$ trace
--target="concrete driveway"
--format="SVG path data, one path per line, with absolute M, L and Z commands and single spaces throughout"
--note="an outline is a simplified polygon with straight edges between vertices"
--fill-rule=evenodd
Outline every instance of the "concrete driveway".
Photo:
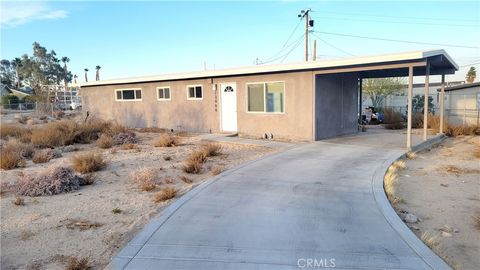
M 386 219 L 374 195 L 372 181 L 375 173 L 387 159 L 400 154 L 403 150 L 391 143 L 391 137 L 382 135 L 382 139 L 358 136 L 300 145 L 284 152 L 270 156 L 225 173 L 213 181 L 204 183 L 172 204 L 161 216 L 153 221 L 113 259 L 111 266 L 116 269 L 309 269 L 331 267 L 339 269 L 433 269 L 425 260 Z M 374 142 L 383 147 L 375 147 L 367 142 Z

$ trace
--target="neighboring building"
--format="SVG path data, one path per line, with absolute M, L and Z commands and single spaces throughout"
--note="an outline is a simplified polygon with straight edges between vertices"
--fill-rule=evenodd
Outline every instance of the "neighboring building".
M 81 84 L 81 89 L 83 108 L 94 117 L 115 120 L 122 124 L 133 127 L 146 127 L 151 126 L 197 132 L 237 132 L 242 136 L 262 137 L 266 134 L 271 134 L 277 139 L 312 141 L 357 132 L 359 110 L 362 106 L 359 90 L 359 83 L 362 78 L 395 77 L 408 76 L 411 69 L 413 76 L 425 76 L 428 64 L 430 68 L 430 75 L 452 74 L 459 68 L 444 50 L 435 50 L 352 58 L 321 62 L 310 62 L 295 64 L 275 65 L 211 71 L 88 82 Z
M 449 124 L 456 125 L 479 125 L 480 117 L 480 82 L 476 82 L 478 83 L 465 84 L 457 86 L 445 88 L 445 114 L 448 118 Z

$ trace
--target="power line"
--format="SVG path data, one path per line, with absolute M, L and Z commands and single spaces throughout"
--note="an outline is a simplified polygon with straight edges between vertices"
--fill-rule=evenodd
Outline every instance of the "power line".
M 366 22 L 374 22 L 378 23 L 378 22 L 382 23 L 403 24 L 418 25 L 437 26 L 460 27 L 478 27 L 478 25 L 455 24 L 436 23 L 424 22 L 418 22 L 398 21 L 374 20 L 370 19 L 366 19 L 344 18 L 328 17 L 322 16 L 315 19 L 339 20 L 344 21 Z
M 461 67 L 459 68 L 464 67 L 471 66 L 480 64 L 480 61 L 476 62 L 464 65 L 458 67 Z
M 285 48 L 285 47 L 290 40 L 293 35 L 298 28 L 302 20 L 300 20 L 295 27 L 286 41 L 282 47 L 282 49 Z
M 356 56 L 352 54 L 332 44 L 321 38 L 317 35 L 313 33 L 313 35 L 319 39 L 321 41 L 333 48 L 343 53 L 351 56 Z
M 262 62 L 261 64 L 265 64 L 269 63 L 274 62 L 282 58 L 284 58 L 280 61 L 283 62 L 287 56 L 301 44 L 302 44 L 303 39 L 304 35 L 303 35 L 296 41 L 297 42 L 290 44 L 294 46 L 288 51 L 288 52 L 277 57 L 269 60 L 267 61 Z M 288 46 L 285 48 L 289 47 L 291 46 Z
M 480 49 L 480 47 L 474 46 L 468 46 L 452 44 L 438 43 L 423 42 L 413 41 L 404 40 L 392 39 L 382 38 L 363 36 L 339 33 L 327 32 L 319 31 L 315 31 L 316 33 L 320 33 L 330 35 L 340 36 L 347 37 L 360 38 L 364 39 L 377 40 L 393 42 L 408 43 L 412 44 L 433 45 L 437 46 L 454 47 L 461 48 L 476 49 Z
M 266 61 L 262 61 L 262 63 L 266 63 L 275 61 L 275 60 L 281 58 L 283 55 L 279 57 L 276 57 L 286 49 L 292 46 L 297 44 L 298 42 L 302 40 L 305 35 L 304 32 L 300 37 L 288 45 L 282 48 L 277 52 L 273 55 L 265 60 Z M 271 59 L 276 59 L 274 60 Z
M 379 15 L 375 14 L 355 13 L 344 13 L 328 11 L 322 11 L 318 13 L 336 14 L 339 15 L 355 16 L 372 17 L 384 18 L 411 19 L 422 20 L 441 21 L 445 21 L 445 18 L 422 17 L 406 16 Z M 480 22 L 478 19 L 457 19 L 456 17 L 455 21 L 475 22 L 478 23 Z M 313 11 L 311 12 L 319 12 L 317 11 L 311 10 Z

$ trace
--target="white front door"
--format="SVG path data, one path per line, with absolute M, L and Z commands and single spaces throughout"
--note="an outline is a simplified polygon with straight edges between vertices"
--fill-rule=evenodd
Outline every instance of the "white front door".
M 221 96 L 221 127 L 222 131 L 233 132 L 237 132 L 237 106 L 236 83 L 225 83 L 220 86 Z

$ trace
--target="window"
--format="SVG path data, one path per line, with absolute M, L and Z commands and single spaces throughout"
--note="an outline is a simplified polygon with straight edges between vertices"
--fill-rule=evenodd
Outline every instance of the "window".
M 284 100 L 285 82 L 267 82 L 265 83 L 257 83 L 247 84 L 247 96 L 248 101 L 247 108 L 248 112 L 257 112 L 280 113 L 284 113 Z
M 203 99 L 203 89 L 201 85 L 190 85 L 188 86 L 187 87 L 187 91 L 188 99 Z
M 140 89 L 119 89 L 114 91 L 116 91 L 116 100 L 119 101 L 135 101 L 142 100 L 142 90 Z
M 170 87 L 158 87 L 157 90 L 157 99 L 160 100 L 171 100 L 170 91 Z

